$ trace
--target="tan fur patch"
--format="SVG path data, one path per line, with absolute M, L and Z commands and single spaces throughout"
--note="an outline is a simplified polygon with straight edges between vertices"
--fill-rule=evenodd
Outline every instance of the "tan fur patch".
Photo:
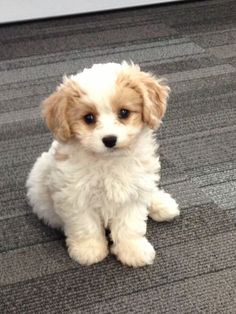
M 55 136 L 58 140 L 63 142 L 68 140 L 71 136 L 71 131 L 69 126 L 67 122 L 67 112 L 68 102 L 66 97 L 64 93 L 60 90 L 58 90 L 51 95 L 44 101 L 42 105 L 43 107 L 43 114 L 47 124 L 48 128 L 53 132 Z
M 152 74 L 140 71 L 139 67 L 135 65 L 128 65 L 125 69 L 119 76 L 117 80 L 117 85 L 122 85 L 129 88 L 134 90 L 137 94 L 141 95 L 142 99 L 142 113 L 143 121 L 149 125 L 150 127 L 154 129 L 158 127 L 160 121 L 164 115 L 166 108 L 168 95 L 170 90 L 168 86 L 164 85 L 161 80 L 159 80 L 154 76 Z
M 113 111 L 117 116 L 118 118 L 119 112 L 122 109 L 126 109 L 130 111 L 130 114 L 128 118 L 124 119 L 119 119 L 120 122 L 127 125 L 128 124 L 134 126 L 138 126 L 143 123 L 142 122 L 142 98 L 140 94 L 134 89 L 128 86 L 126 86 L 126 81 L 118 80 L 117 79 L 116 87 L 116 91 L 111 100 L 111 103 Z
M 167 100 L 170 88 L 167 86 L 159 84 L 161 83 L 156 78 L 152 76 L 147 74 L 143 79 L 142 83 L 143 83 L 146 89 L 148 98 L 144 101 L 144 107 L 143 114 L 145 122 L 149 124 L 152 128 L 155 128 L 155 126 L 158 120 L 160 121 L 163 117 L 165 113 L 167 105 Z
M 56 151 L 53 156 L 54 156 L 54 159 L 58 161 L 64 161 L 69 159 L 69 156 L 65 154 L 59 153 L 61 152 Z
M 94 128 L 95 124 L 87 125 L 83 119 L 85 115 L 93 113 L 91 114 L 97 115 L 97 111 L 94 105 L 89 102 L 86 95 L 80 88 L 77 83 L 70 79 L 65 78 L 63 83 L 60 87 L 43 102 L 43 113 L 48 127 L 54 134 L 57 139 L 62 142 L 65 142 L 71 139 L 82 129 L 90 130 Z
M 82 132 L 92 130 L 96 127 L 96 122 L 91 124 L 87 124 L 84 120 L 84 117 L 89 114 L 92 114 L 97 120 L 98 114 L 98 113 L 95 105 L 90 102 L 89 101 L 89 100 L 84 97 L 80 101 L 76 102 L 72 105 L 68 115 L 68 120 L 70 125 L 71 131 L 72 129 L 73 134 L 79 134 L 82 130 Z

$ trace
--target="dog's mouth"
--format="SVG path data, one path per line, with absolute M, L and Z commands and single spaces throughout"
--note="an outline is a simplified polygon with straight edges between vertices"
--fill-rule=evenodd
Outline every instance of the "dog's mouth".
M 127 150 L 127 148 L 125 147 L 115 147 L 107 149 L 103 152 L 98 153 L 100 156 L 104 156 L 105 158 L 114 157 L 120 157 L 124 155 Z
M 118 147 L 115 147 L 107 149 L 101 154 L 108 156 L 112 155 L 116 155 L 120 150 Z
M 107 150 L 105 151 L 113 153 L 114 152 L 120 149 L 119 147 L 113 147 L 111 148 L 107 148 Z

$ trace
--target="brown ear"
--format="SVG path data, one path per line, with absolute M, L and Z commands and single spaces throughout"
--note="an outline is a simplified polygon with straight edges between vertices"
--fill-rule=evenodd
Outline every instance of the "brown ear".
M 43 115 L 46 121 L 48 127 L 53 133 L 58 140 L 64 142 L 68 140 L 72 137 L 71 131 L 67 120 L 67 116 L 68 98 L 65 93 L 62 89 L 59 89 L 52 94 L 42 103 L 43 111 Z
M 139 66 L 132 63 L 130 64 L 123 62 L 122 64 L 123 70 L 119 77 L 119 82 L 123 82 L 123 84 L 133 88 L 141 94 L 143 99 L 143 120 L 150 128 L 155 129 L 160 125 L 160 122 L 163 117 L 165 113 L 167 104 L 167 100 L 169 93 L 170 89 L 167 85 L 163 84 L 162 80 L 158 79 L 153 75 L 151 73 L 147 73 L 140 70 Z
M 161 80 L 156 79 L 155 77 L 145 72 L 141 81 L 144 86 L 145 90 L 143 90 L 144 103 L 143 106 L 143 118 L 144 122 L 148 124 L 152 129 L 156 129 L 159 125 L 161 120 L 165 113 L 167 105 L 167 100 L 169 93 L 170 89 L 167 85 L 161 84 Z

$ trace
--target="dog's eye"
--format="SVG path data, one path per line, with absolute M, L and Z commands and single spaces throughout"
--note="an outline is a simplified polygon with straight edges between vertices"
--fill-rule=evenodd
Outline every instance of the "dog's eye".
M 88 114 L 84 116 L 84 120 L 86 123 L 87 124 L 92 124 L 96 122 L 95 116 L 92 114 Z
M 130 111 L 126 109 L 122 108 L 123 109 L 120 109 L 118 116 L 120 119 L 125 119 L 129 117 L 130 113 Z

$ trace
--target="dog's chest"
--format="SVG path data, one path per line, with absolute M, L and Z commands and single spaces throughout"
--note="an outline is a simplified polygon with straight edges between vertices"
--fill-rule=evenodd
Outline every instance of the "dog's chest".
M 68 167 L 64 172 L 65 177 L 64 179 L 67 184 L 66 190 L 71 192 L 74 195 L 79 206 L 86 207 L 108 208 L 113 207 L 118 207 L 125 203 L 135 201 L 139 199 L 144 199 L 149 192 L 154 188 L 156 175 L 152 172 L 148 173 L 145 168 L 141 167 L 139 163 L 134 161 L 130 162 L 126 160 L 121 160 L 116 163 L 109 162 L 105 163 L 97 163 L 89 164 L 89 161 L 86 165 L 81 164 L 75 168 L 68 170 Z

